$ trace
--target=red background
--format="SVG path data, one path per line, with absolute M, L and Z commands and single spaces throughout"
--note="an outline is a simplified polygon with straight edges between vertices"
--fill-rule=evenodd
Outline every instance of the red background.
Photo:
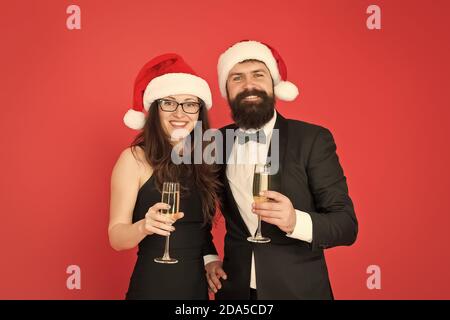
M 107 232 L 109 213 L 109 181 L 112 168 L 120 153 L 131 141 L 135 133 L 122 124 L 123 113 L 131 106 L 133 81 L 142 65 L 156 55 L 170 51 L 180 53 L 209 82 L 213 91 L 214 105 L 210 115 L 214 128 L 230 123 L 229 110 L 218 89 L 216 70 L 217 57 L 230 45 L 242 39 L 257 39 L 271 44 L 281 53 L 288 66 L 289 79 L 299 86 L 301 94 L 295 102 L 277 104 L 278 110 L 285 116 L 322 125 L 333 131 L 361 228 L 354 246 L 329 249 L 326 254 L 335 297 L 339 299 L 450 299 L 449 213 L 448 202 L 450 153 L 448 149 L 449 125 L 449 1 L 324 1 L 196 1 L 48 1 L 2 1 L 0 25 L 1 39 L 0 116 L 1 166 L 0 195 L 1 214 L 0 299 L 123 299 L 134 263 L 135 251 L 116 252 L 109 246 Z M 382 30 L 367 30 L 365 9 L 372 4 L 380 5 L 382 12 Z M 68 290 L 66 269 L 71 263 L 81 267 L 81 290 Z M 68 30 L 66 9 L 72 3 L 81 7 L 81 30 Z M 368 290 L 366 268 L 373 264 L 381 267 L 381 290 Z M 216 244 L 221 250 L 224 226 L 221 222 L 214 231 Z

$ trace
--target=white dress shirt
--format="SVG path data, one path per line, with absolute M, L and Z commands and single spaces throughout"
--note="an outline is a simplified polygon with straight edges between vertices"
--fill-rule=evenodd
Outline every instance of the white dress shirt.
M 276 110 L 271 120 L 263 126 L 264 133 L 266 137 L 265 143 L 259 143 L 252 140 L 240 145 L 236 137 L 227 165 L 226 174 L 232 193 L 237 205 L 242 218 L 251 234 L 255 235 L 258 224 L 258 216 L 252 212 L 253 194 L 252 189 L 254 169 L 255 164 L 265 164 L 274 126 L 276 121 L 277 115 Z M 309 214 L 296 209 L 296 224 L 292 233 L 286 235 L 289 237 L 312 243 L 312 221 Z M 252 253 L 250 287 L 256 289 L 256 271 L 254 257 Z M 204 259 L 205 264 L 220 259 L 215 255 L 206 255 Z M 257 130 L 252 129 L 244 131 L 246 133 L 253 133 Z M 270 243 L 265 244 L 254 244 L 257 245 L 270 245 Z

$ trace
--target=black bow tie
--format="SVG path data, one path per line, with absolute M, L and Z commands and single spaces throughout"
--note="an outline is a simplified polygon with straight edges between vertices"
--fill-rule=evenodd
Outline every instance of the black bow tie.
M 261 129 L 253 133 L 247 133 L 241 130 L 237 130 L 237 133 L 238 143 L 242 145 L 248 142 L 249 141 L 256 141 L 257 143 L 261 143 L 265 144 L 266 142 L 266 136 L 264 132 L 265 131 Z

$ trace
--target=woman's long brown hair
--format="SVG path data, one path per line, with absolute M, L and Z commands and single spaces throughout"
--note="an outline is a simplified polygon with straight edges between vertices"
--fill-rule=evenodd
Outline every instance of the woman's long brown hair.
M 152 168 L 157 187 L 160 192 L 164 181 L 180 181 L 182 177 L 186 177 L 196 185 L 201 197 L 203 215 L 205 224 L 211 223 L 214 217 L 216 209 L 216 205 L 219 200 L 218 194 L 221 184 L 219 180 L 219 167 L 216 163 L 210 165 L 205 163 L 197 164 L 193 163 L 193 153 L 192 151 L 191 164 L 176 164 L 172 162 L 171 155 L 173 147 L 160 122 L 158 100 L 151 104 L 144 128 L 135 138 L 131 145 L 131 150 L 134 153 L 136 147 L 141 147 L 144 151 L 146 160 Z M 202 106 L 199 112 L 199 116 L 198 121 L 201 121 L 202 129 L 202 134 L 206 130 L 210 128 L 206 109 L 203 102 L 200 101 Z M 202 155 L 205 148 L 208 144 L 202 141 L 195 141 L 193 131 L 190 136 L 193 148 L 200 145 L 202 149 Z M 182 190 L 187 190 L 186 186 L 181 185 Z

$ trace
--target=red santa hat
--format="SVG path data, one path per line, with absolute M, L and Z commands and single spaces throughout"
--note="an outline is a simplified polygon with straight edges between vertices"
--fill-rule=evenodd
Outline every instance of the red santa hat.
M 225 99 L 227 97 L 226 86 L 226 82 L 230 71 L 236 64 L 250 59 L 253 60 L 257 60 L 265 63 L 271 74 L 274 84 L 274 94 L 278 99 L 286 101 L 291 101 L 295 99 L 299 93 L 298 89 L 295 85 L 287 80 L 287 69 L 283 60 L 277 51 L 268 45 L 257 41 L 242 41 L 235 44 L 229 48 L 220 56 L 218 64 L 218 69 L 219 87 L 222 95 Z
M 156 57 L 144 65 L 137 77 L 134 84 L 133 107 L 127 111 L 123 119 L 125 124 L 130 128 L 138 130 L 143 128 L 146 120 L 144 110 L 148 112 L 150 106 L 155 100 L 172 95 L 183 94 L 188 94 L 196 96 L 203 100 L 207 109 L 211 109 L 212 103 L 211 92 L 209 86 L 205 80 L 196 75 L 190 66 L 186 64 L 182 57 L 176 54 L 170 53 Z

